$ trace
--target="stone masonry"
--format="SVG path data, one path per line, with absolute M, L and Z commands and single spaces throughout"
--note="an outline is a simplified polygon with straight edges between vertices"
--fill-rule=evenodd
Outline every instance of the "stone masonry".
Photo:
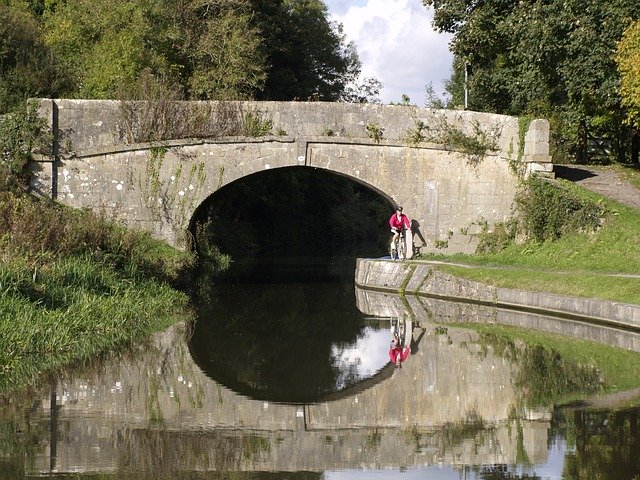
M 401 203 L 418 228 L 414 244 L 424 252 L 448 244 L 448 251 L 472 251 L 475 243 L 461 231 L 482 218 L 493 224 L 509 217 L 519 176 L 535 171 L 553 175 L 549 149 L 549 128 L 547 120 L 533 120 L 525 133 L 516 117 L 474 112 L 426 109 L 408 106 L 307 102 L 186 102 L 153 104 L 112 101 L 39 99 L 39 111 L 51 127 L 54 138 L 51 155 L 38 157 L 32 164 L 31 190 L 74 207 L 93 209 L 134 228 L 143 229 L 179 248 L 187 248 L 192 218 L 196 209 L 221 187 L 252 174 L 280 167 L 322 168 L 369 186 L 392 204 Z M 494 146 L 483 153 L 470 153 L 449 139 L 454 131 Z M 254 132 L 248 128 L 252 123 L 269 131 Z

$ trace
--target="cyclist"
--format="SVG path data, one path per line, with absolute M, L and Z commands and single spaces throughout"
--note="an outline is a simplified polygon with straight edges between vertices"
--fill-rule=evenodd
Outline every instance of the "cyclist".
M 402 231 L 411 229 L 411 223 L 409 219 L 403 212 L 403 208 L 401 205 L 397 205 L 395 213 L 393 213 L 389 220 L 389 224 L 391 228 L 391 232 L 393 233 L 393 237 L 391 241 L 391 246 L 392 258 L 397 255 L 397 251 L 394 256 L 396 248 L 396 243 Z
M 392 363 L 399 367 L 408 357 L 411 352 L 410 345 L 402 345 L 402 340 L 396 335 L 394 335 L 391 341 L 389 352 L 389 357 Z

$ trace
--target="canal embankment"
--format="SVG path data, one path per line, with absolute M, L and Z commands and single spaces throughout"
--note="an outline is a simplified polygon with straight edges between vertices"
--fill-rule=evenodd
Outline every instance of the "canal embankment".
M 355 282 L 357 287 L 391 293 L 400 293 L 405 296 L 414 296 L 425 297 L 490 306 L 506 309 L 528 312 L 611 326 L 640 332 L 640 306 L 631 304 L 530 290 L 499 287 L 455 276 L 438 270 L 438 263 L 426 261 L 397 262 L 385 259 L 369 259 L 359 258 L 356 263 Z

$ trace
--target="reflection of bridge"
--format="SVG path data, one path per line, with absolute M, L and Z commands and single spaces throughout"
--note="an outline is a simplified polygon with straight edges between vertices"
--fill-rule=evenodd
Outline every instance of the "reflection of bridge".
M 451 328 L 445 336 L 428 329 L 422 340 L 418 354 L 409 358 L 389 379 L 348 398 L 309 405 L 274 404 L 239 396 L 206 377 L 192 361 L 181 329 L 172 329 L 156 337 L 152 346 L 136 359 L 115 359 L 92 376 L 60 381 L 57 386 L 59 411 L 54 415 L 57 434 L 41 441 L 47 446 L 34 462 L 36 471 L 47 472 L 52 463 L 57 471 L 111 471 L 149 464 L 169 470 L 320 471 L 334 469 L 394 468 L 420 465 L 513 464 L 518 457 L 518 443 L 523 444 L 531 461 L 545 460 L 548 421 L 522 421 L 522 435 L 519 439 L 512 415 L 517 396 L 511 385 L 512 365 L 489 350 L 480 355 L 480 348 L 468 331 Z M 50 408 L 49 398 L 42 400 L 43 413 Z
M 292 102 L 170 102 L 147 103 L 77 100 L 40 100 L 40 115 L 48 120 L 54 134 L 53 154 L 33 163 L 32 187 L 38 192 L 75 207 L 95 209 L 131 226 L 145 229 L 177 246 L 184 246 L 186 232 L 196 209 L 221 187 L 252 174 L 285 167 L 317 167 L 366 185 L 392 202 L 402 202 L 421 228 L 420 242 L 432 249 L 438 239 L 455 250 L 469 250 L 469 238 L 459 233 L 481 217 L 492 223 L 509 217 L 517 182 L 513 166 L 528 170 L 552 171 L 548 149 L 549 126 L 545 120 L 534 120 L 523 133 L 517 118 L 500 115 L 396 106 Z M 482 148 L 469 152 L 452 139 L 463 135 Z

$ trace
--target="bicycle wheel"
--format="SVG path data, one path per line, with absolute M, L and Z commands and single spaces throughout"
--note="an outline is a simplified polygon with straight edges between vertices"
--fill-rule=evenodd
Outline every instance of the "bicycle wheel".
M 391 260 L 396 260 L 398 257 L 398 243 L 400 243 L 396 240 L 397 241 L 392 241 L 390 245 L 390 256 Z
M 404 237 L 400 237 L 397 243 L 398 244 L 397 249 L 398 260 L 402 260 L 401 261 L 406 259 L 406 242 Z

